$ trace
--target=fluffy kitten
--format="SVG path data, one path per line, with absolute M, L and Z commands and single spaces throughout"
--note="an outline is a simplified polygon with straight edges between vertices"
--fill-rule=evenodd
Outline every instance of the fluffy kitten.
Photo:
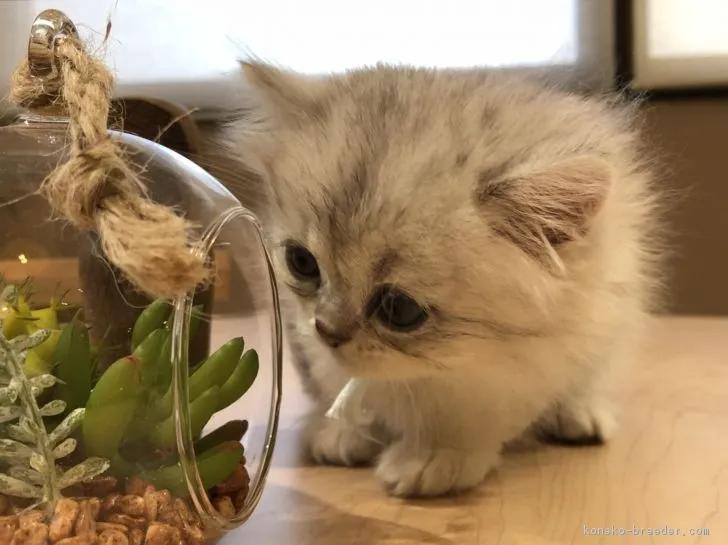
M 227 132 L 229 150 L 262 179 L 266 198 L 254 207 L 266 226 L 284 295 L 284 310 L 296 359 L 307 385 L 320 404 L 309 429 L 309 450 L 317 462 L 349 465 L 375 462 L 377 477 L 393 495 L 428 496 L 466 490 L 479 484 L 497 463 L 503 445 L 534 426 L 553 437 L 570 441 L 604 441 L 615 427 L 605 388 L 616 367 L 627 361 L 647 319 L 656 281 L 655 206 L 632 107 L 615 100 L 585 98 L 507 76 L 476 71 L 447 71 L 379 66 L 326 77 L 304 77 L 259 62 L 243 65 L 253 103 L 246 105 L 246 115 Z M 351 376 L 367 379 L 366 405 L 374 411 L 375 422 L 364 427 L 322 415 Z

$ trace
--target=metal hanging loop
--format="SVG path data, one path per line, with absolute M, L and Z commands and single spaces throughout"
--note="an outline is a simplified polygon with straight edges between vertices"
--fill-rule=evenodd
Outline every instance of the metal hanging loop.
M 27 54 L 29 67 L 32 75 L 39 77 L 44 77 L 52 74 L 56 66 L 55 59 L 57 45 L 62 41 L 69 38 L 80 39 L 76 26 L 66 14 L 56 9 L 48 9 L 40 13 L 36 18 L 31 28 Z

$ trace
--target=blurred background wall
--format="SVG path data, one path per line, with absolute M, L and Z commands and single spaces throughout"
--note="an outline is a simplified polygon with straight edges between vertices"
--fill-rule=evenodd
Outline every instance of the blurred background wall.
M 173 113 L 195 109 L 192 119 L 199 123 L 216 123 L 226 118 L 235 102 L 236 93 L 244 92 L 236 60 L 251 54 L 306 73 L 330 72 L 379 61 L 435 66 L 483 66 L 541 74 L 584 92 L 599 93 L 617 87 L 646 96 L 647 136 L 663 157 L 666 172 L 660 182 L 678 197 L 668 217 L 673 236 L 669 311 L 682 314 L 728 315 L 728 214 L 728 35 L 728 0 L 456 0 L 371 0 L 357 4 L 335 0 L 270 0 L 254 3 L 231 0 L 63 0 L 2 0 L 0 6 L 0 97 L 5 95 L 11 70 L 25 51 L 30 23 L 40 10 L 52 7 L 68 12 L 85 38 L 99 45 L 110 17 L 113 23 L 111 38 L 100 51 L 117 75 L 116 99 L 136 98 L 115 110 L 127 117 L 114 122 L 153 139 L 171 117 L 163 111 L 152 115 L 143 99 L 172 101 L 180 106 Z M 183 152 L 195 151 L 194 132 L 189 126 L 169 132 L 163 143 Z M 12 110 L 0 101 L 0 122 L 13 116 Z

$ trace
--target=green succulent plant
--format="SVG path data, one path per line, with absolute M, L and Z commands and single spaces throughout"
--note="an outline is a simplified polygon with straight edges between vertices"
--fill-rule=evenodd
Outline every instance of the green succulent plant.
M 34 506 L 44 504 L 51 510 L 66 488 L 108 472 L 122 478 L 136 475 L 180 497 L 189 495 L 177 456 L 172 381 L 170 305 L 162 300 L 154 301 L 141 312 L 132 331 L 128 355 L 118 360 L 97 377 L 95 356 L 101 348 L 90 344 L 87 326 L 79 319 L 80 312 L 60 325 L 56 302 L 43 309 L 31 309 L 30 283 L 19 285 L 0 284 L 2 291 L 0 302 L 7 309 L 0 325 L 0 494 L 32 500 Z M 249 389 L 257 376 L 259 365 L 257 352 L 252 349 L 246 350 L 241 336 L 229 341 L 204 360 L 189 367 L 189 413 L 198 470 L 205 488 L 210 489 L 226 480 L 245 457 L 240 441 L 247 430 L 247 420 L 230 421 L 203 436 L 203 430 L 215 414 L 240 399 Z M 194 307 L 188 337 L 191 341 L 202 319 L 201 308 Z M 83 461 L 73 464 L 67 462 L 70 458 Z
M 87 454 L 112 460 L 111 471 L 121 478 L 136 474 L 160 488 L 168 489 L 177 496 L 184 497 L 189 494 L 176 453 L 175 415 L 173 408 L 172 365 L 171 357 L 172 337 L 170 320 L 171 306 L 164 300 L 155 300 L 144 309 L 136 320 L 131 334 L 129 354 L 111 364 L 94 385 L 87 399 L 86 414 L 82 427 L 83 448 Z M 237 337 L 224 344 L 203 361 L 189 367 L 189 412 L 198 469 L 205 489 L 210 489 L 228 478 L 245 457 L 240 441 L 248 427 L 245 421 L 231 421 L 203 437 L 202 432 L 216 413 L 240 399 L 249 389 L 257 376 L 259 365 L 257 352 L 252 349 L 245 351 L 243 337 Z M 192 340 L 203 316 L 200 307 L 194 307 L 187 342 Z

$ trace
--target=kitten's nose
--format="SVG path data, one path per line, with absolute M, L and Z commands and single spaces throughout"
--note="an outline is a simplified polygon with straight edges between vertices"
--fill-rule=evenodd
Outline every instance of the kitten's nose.
M 337 331 L 318 319 L 315 319 L 315 327 L 317 332 L 324 342 L 333 348 L 336 348 L 351 340 L 351 336 Z

